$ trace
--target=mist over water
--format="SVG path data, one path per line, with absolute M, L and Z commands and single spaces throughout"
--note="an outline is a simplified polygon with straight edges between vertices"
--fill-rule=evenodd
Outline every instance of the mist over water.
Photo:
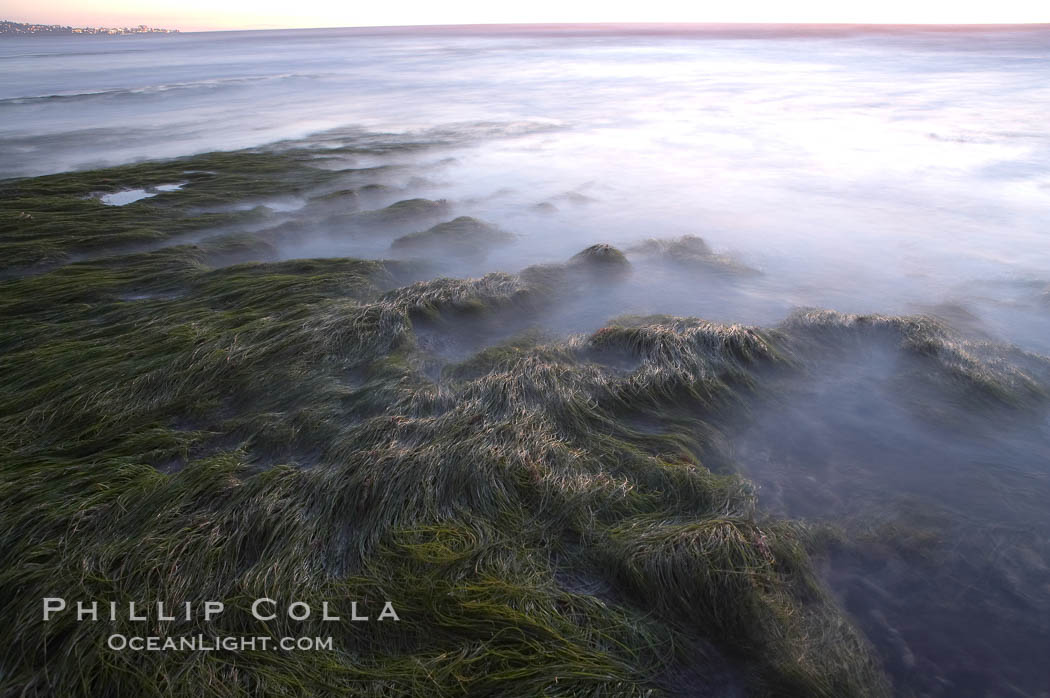
M 533 325 L 557 335 L 594 331 L 616 315 L 660 313 L 772 327 L 799 308 L 816 307 L 851 313 L 936 315 L 967 340 L 1050 353 L 1050 28 L 852 31 L 540 32 L 520 33 L 315 30 L 138 37 L 32 37 L 0 40 L 0 177 L 20 177 L 244 147 L 314 148 L 318 167 L 344 171 L 347 188 L 381 184 L 353 200 L 355 213 L 418 197 L 448 202 L 432 222 L 375 236 L 342 236 L 346 211 L 324 191 L 247 199 L 236 206 L 270 210 L 253 231 L 272 230 L 273 260 L 308 257 L 423 258 L 422 277 L 478 275 L 564 261 L 590 244 L 607 243 L 626 251 L 633 270 L 626 278 L 515 324 L 433 342 L 433 351 L 453 361 Z M 1050 494 L 1050 419 L 1004 417 L 958 432 L 937 421 L 935 399 L 916 392 L 893 349 L 873 346 L 858 354 L 819 360 L 725 432 L 743 469 L 759 483 L 763 508 L 794 517 L 928 530 L 951 551 L 918 565 L 896 550 L 844 555 L 828 564 L 830 585 L 874 643 L 899 685 L 922 695 L 1031 695 L 1050 678 L 1032 650 L 1050 639 L 1050 580 L 1045 497 Z M 424 254 L 392 248 L 392 239 L 458 216 L 473 216 L 515 236 L 479 255 Z M 711 256 L 698 271 L 643 243 L 688 235 L 703 237 Z M 174 182 L 143 195 L 177 196 L 194 185 Z M 334 149 L 355 142 L 377 147 L 350 157 Z
M 1050 277 L 1050 246 L 1045 244 L 1050 198 L 1050 141 L 1045 116 L 1050 100 L 1046 69 L 1050 48 L 1047 30 L 803 34 L 714 32 L 678 35 L 523 35 L 374 33 L 344 30 L 221 33 L 152 37 L 6 39 L 0 46 L 0 175 L 21 176 L 297 139 L 334 129 L 435 139 L 445 148 L 342 165 L 396 164 L 406 166 L 389 176 L 393 185 L 426 184 L 407 194 L 450 199 L 459 209 L 520 234 L 522 243 L 492 258 L 489 270 L 562 259 L 593 241 L 622 245 L 644 238 L 694 234 L 765 273 L 757 303 L 740 297 L 690 305 L 679 290 L 636 310 L 659 310 L 748 323 L 773 321 L 793 307 L 810 305 L 862 312 L 912 313 L 950 304 L 973 316 L 980 329 L 1041 351 L 1050 351 L 1050 321 L 1041 293 Z M 558 210 L 541 216 L 531 207 L 547 201 Z M 310 247 L 289 256 L 327 254 L 324 248 Z

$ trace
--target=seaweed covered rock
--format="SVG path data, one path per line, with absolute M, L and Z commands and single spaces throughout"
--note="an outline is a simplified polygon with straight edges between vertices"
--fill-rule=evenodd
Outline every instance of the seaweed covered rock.
M 397 190 L 393 187 L 389 185 L 378 183 L 371 183 L 358 188 L 355 193 L 362 197 L 376 197 L 393 194 Z
M 491 247 L 511 242 L 514 238 L 512 234 L 492 225 L 469 216 L 462 216 L 450 221 L 438 224 L 427 230 L 399 237 L 393 241 L 391 248 L 396 251 L 408 251 L 418 253 L 444 254 L 459 257 L 481 258 L 485 256 Z
M 783 336 L 782 344 L 791 352 L 800 356 L 838 355 L 881 349 L 893 351 L 899 357 L 895 366 L 896 382 L 902 394 L 912 399 L 922 417 L 957 425 L 987 416 L 989 410 L 1016 410 L 1046 405 L 1050 399 L 1050 359 L 1009 346 L 964 338 L 938 318 L 927 316 L 896 316 L 847 314 L 826 310 L 810 309 L 797 311 L 778 327 Z
M 573 256 L 570 261 L 571 264 L 603 265 L 616 266 L 629 266 L 629 262 L 623 252 L 611 245 L 603 243 L 598 243 L 590 246 Z
M 556 201 L 562 201 L 577 206 L 582 206 L 590 204 L 596 201 L 594 198 L 576 191 L 571 191 L 552 197 Z
M 325 210 L 354 211 L 360 207 L 360 197 L 356 189 L 340 189 L 331 192 L 310 196 L 308 205 L 312 208 L 316 208 Z
M 638 244 L 628 248 L 628 251 L 642 254 L 665 255 L 679 257 L 708 257 L 712 255 L 712 251 L 703 238 L 693 235 L 686 235 L 676 238 L 650 238 Z
M 630 271 L 631 266 L 626 256 L 617 248 L 609 244 L 599 243 L 588 247 L 573 256 L 568 263 L 568 268 L 585 270 L 598 277 L 605 278 L 619 278 Z
M 693 235 L 686 235 L 676 238 L 648 239 L 627 249 L 629 254 L 665 261 L 673 264 L 714 273 L 736 275 L 758 274 L 756 270 L 740 263 L 725 255 L 714 254 L 703 238 Z
M 767 334 L 757 329 L 738 325 L 722 325 L 695 318 L 681 318 L 663 315 L 646 316 L 625 316 L 612 321 L 589 337 L 584 346 L 598 353 L 621 352 L 625 355 L 654 363 L 682 366 L 700 360 L 696 370 L 699 375 L 714 362 L 718 362 L 720 373 L 759 361 L 773 363 L 783 359 Z
M 447 201 L 443 200 L 436 201 L 422 198 L 417 198 L 399 201 L 384 208 L 354 214 L 347 221 L 352 228 L 379 229 L 401 232 L 420 223 L 438 220 L 449 212 L 450 207 Z
M 310 197 L 310 201 L 322 201 L 343 202 L 347 201 L 354 202 L 358 199 L 358 192 L 354 189 L 340 189 L 322 194 L 318 194 Z
M 442 278 L 419 282 L 388 292 L 383 298 L 414 317 L 425 317 L 436 318 L 443 315 L 473 313 L 491 311 L 531 299 L 539 295 L 536 290 L 517 275 L 496 272 L 475 279 L 462 279 Z

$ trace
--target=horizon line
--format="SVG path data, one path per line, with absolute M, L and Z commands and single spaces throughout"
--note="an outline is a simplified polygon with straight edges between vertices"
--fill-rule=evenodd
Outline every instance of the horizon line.
M 2 18 L 0 21 L 22 24 L 76 28 L 113 28 L 147 26 L 160 29 L 174 29 L 183 34 L 200 33 L 275 31 L 357 30 L 444 30 L 467 29 L 507 29 L 610 28 L 664 29 L 669 30 L 691 28 L 758 28 L 765 27 L 847 29 L 939 28 L 944 29 L 969 28 L 986 28 L 993 29 L 1050 27 L 1050 21 L 1040 22 L 793 22 L 755 22 L 751 21 L 707 22 L 545 22 L 430 24 L 378 25 L 342 25 L 299 27 L 291 26 L 279 26 L 248 28 L 182 29 L 172 26 L 155 27 L 141 22 L 137 24 L 109 24 L 77 25 Z

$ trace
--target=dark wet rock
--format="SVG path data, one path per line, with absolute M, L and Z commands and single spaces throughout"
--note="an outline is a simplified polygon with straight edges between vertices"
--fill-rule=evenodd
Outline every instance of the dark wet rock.
M 703 238 L 693 235 L 686 235 L 676 238 L 648 239 L 627 249 L 629 254 L 660 260 L 686 267 L 719 273 L 737 275 L 759 274 L 757 270 L 742 264 L 725 255 L 715 254 Z
M 406 235 L 395 239 L 391 246 L 394 250 L 418 252 L 444 253 L 461 257 L 483 257 L 492 246 L 508 243 L 514 239 L 513 234 L 472 217 L 462 216 L 453 220 L 438 224 L 427 230 Z

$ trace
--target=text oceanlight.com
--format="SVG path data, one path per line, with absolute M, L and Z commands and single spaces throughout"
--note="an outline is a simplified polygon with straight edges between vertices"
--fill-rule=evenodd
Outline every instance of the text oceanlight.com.
M 304 650 L 333 650 L 333 637 L 285 637 L 275 638 L 268 636 L 245 637 L 241 636 L 208 636 L 202 635 L 177 637 L 143 636 L 127 636 L 120 634 L 112 634 L 107 639 L 107 645 L 110 649 L 118 651 L 235 651 Z

